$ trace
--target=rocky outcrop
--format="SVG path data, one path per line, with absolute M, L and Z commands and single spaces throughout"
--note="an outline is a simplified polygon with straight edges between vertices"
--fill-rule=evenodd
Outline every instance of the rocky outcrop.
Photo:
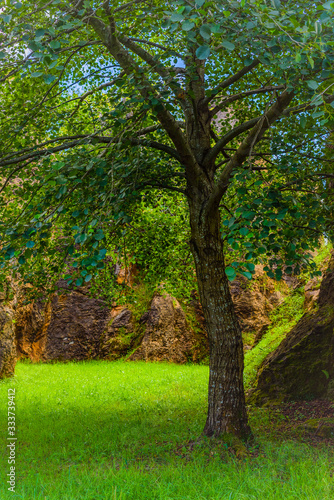
M 133 320 L 132 313 L 129 309 L 125 308 L 119 312 L 102 333 L 101 340 L 100 356 L 105 359 L 114 360 L 118 359 L 128 354 L 132 350 L 135 345 L 138 345 L 138 337 L 140 336 L 140 332 L 135 328 Z
M 15 301 L 8 300 L 6 292 L 0 292 L 0 379 L 7 378 L 14 376 L 16 361 L 15 332 L 14 322 L 15 306 Z
M 145 325 L 145 331 L 140 345 L 136 350 L 129 358 L 129 360 L 162 361 L 169 361 L 177 363 L 182 363 L 197 360 L 201 350 L 201 339 L 207 350 L 207 340 L 204 336 L 200 339 L 190 327 L 187 322 L 185 313 L 176 299 L 167 294 L 165 295 L 156 294 L 153 298 L 149 309 L 142 317 L 140 322 Z
M 100 353 L 100 340 L 102 332 L 106 329 L 107 325 L 110 320 L 110 311 L 105 302 L 98 299 L 91 298 L 81 293 L 75 292 L 60 294 L 54 295 L 46 310 L 45 315 L 46 316 L 44 330 L 46 338 L 43 359 L 48 360 L 82 360 L 98 358 Z
M 90 289 L 82 287 L 72 292 L 64 280 L 58 282 L 59 290 L 47 304 L 40 299 L 28 304 L 20 300 L 16 316 L 16 333 L 18 357 L 27 357 L 34 361 L 67 360 L 80 360 L 98 358 L 113 360 L 132 354 L 131 359 L 167 360 L 177 362 L 193 361 L 198 362 L 207 357 L 209 352 L 204 320 L 199 301 L 194 299 L 186 314 L 195 320 L 190 323 L 186 321 L 186 316 L 177 300 L 167 295 L 155 294 L 150 308 L 139 321 L 135 321 L 129 309 L 121 306 L 108 307 L 106 302 L 99 298 L 92 298 Z M 237 314 L 244 332 L 252 332 L 251 338 L 259 339 L 270 323 L 269 313 L 283 300 L 283 296 L 275 290 L 274 282 L 266 276 L 261 267 L 257 266 L 255 276 L 251 282 L 241 276 L 231 284 L 231 291 Z
M 320 277 L 316 277 L 312 279 L 305 285 L 304 290 L 305 299 L 304 302 L 304 308 L 307 312 L 308 311 L 312 310 L 316 305 L 319 297 L 320 291 L 321 279 Z
M 241 328 L 243 332 L 254 332 L 255 336 L 255 344 L 259 341 L 271 323 L 269 316 L 273 309 L 282 303 L 285 300 L 283 294 L 275 289 L 275 281 L 269 278 L 265 273 L 262 266 L 258 265 L 255 269 L 255 273 L 251 281 L 242 276 L 232 282 L 230 286 L 231 293 L 236 313 L 240 322 Z
M 35 361 L 70 360 L 82 360 L 100 357 L 100 342 L 101 334 L 106 328 L 111 318 L 111 311 L 103 300 L 95 299 L 86 295 L 87 290 L 83 288 L 75 292 L 69 290 L 60 281 L 59 286 L 59 292 L 55 293 L 47 303 L 41 299 L 26 304 L 21 300 L 17 309 L 15 329 L 18 358 L 28 358 Z
M 249 393 L 249 401 L 256 404 L 325 397 L 333 385 L 334 373 L 334 254 L 329 262 L 329 266 L 322 281 L 316 306 L 310 311 L 305 313 L 300 320 L 281 343 L 278 348 L 267 357 L 260 368 L 255 388 Z
M 46 341 L 46 332 L 45 323 L 46 317 L 45 312 L 46 305 L 43 300 L 39 299 L 24 304 L 24 298 L 21 296 L 15 316 L 15 333 L 18 358 L 29 358 L 33 361 L 38 361 L 42 359 L 44 354 Z

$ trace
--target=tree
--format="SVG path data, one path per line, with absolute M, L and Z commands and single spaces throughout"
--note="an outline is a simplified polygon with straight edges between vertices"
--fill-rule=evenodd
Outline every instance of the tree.
M 56 220 L 67 254 L 75 255 L 78 249 L 69 241 L 71 225 L 76 217 L 74 242 L 93 253 L 82 252 L 82 266 L 97 267 L 104 254 L 99 245 L 105 236 L 98 223 L 118 220 L 126 224 L 126 204 L 138 200 L 143 190 L 160 188 L 180 192 L 187 198 L 191 234 L 190 247 L 195 263 L 199 294 L 205 317 L 210 344 L 210 371 L 207 421 L 203 432 L 208 436 L 230 433 L 246 439 L 251 433 L 247 419 L 243 382 L 243 354 L 241 333 L 229 292 L 228 278 L 234 278 L 238 264 L 225 267 L 225 254 L 229 244 L 235 249 L 243 237 L 252 258 L 267 252 L 271 267 L 279 275 L 283 264 L 305 265 L 305 230 L 316 240 L 326 221 L 324 217 L 307 222 L 301 207 L 311 198 L 315 211 L 321 204 L 322 179 L 328 174 L 323 159 L 322 143 L 331 126 L 330 115 L 334 98 L 328 80 L 333 70 L 333 3 L 242 0 L 200 0 L 105 2 L 55 0 L 36 4 L 25 2 L 25 13 L 20 2 L 6 2 L 2 15 L 2 32 L 11 33 L 11 46 L 3 48 L 2 57 L 17 69 L 19 76 L 12 85 L 19 85 L 23 78 L 36 81 L 34 103 L 16 112 L 7 109 L 1 125 L 7 137 L 2 146 L 0 165 L 5 184 L 16 175 L 20 177 L 15 195 L 27 200 L 18 204 L 6 204 L 2 233 L 4 259 L 9 261 L 16 255 L 22 265 L 40 249 L 45 249 L 51 226 Z M 22 65 L 14 55 L 28 48 L 32 52 Z M 52 237 L 54 256 L 62 248 Z M 242 271 L 251 276 L 251 264 Z M 227 229 L 222 236 L 221 216 Z M 306 186 L 299 194 L 295 187 Z

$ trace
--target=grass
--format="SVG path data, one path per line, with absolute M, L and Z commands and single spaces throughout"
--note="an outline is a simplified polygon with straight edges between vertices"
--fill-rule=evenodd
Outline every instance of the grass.
M 250 387 L 256 377 L 258 368 L 268 354 L 277 348 L 286 335 L 299 320 L 302 316 L 304 312 L 303 306 L 304 302 L 304 295 L 303 288 L 294 292 L 293 295 L 286 297 L 284 303 L 272 313 L 270 317 L 272 324 L 260 341 L 254 348 L 246 352 L 245 357 L 245 365 L 244 376 L 246 388 Z
M 216 446 L 207 439 L 198 440 L 205 422 L 208 367 L 196 365 L 179 365 L 159 363 L 91 361 L 87 363 L 49 364 L 18 363 L 15 379 L 0 383 L 0 418 L 1 438 L 0 467 L 1 473 L 0 498 L 32 500 L 230 500 L 253 499 L 260 500 L 285 499 L 329 500 L 334 498 L 334 483 L 331 476 L 334 470 L 334 454 L 331 448 L 313 448 L 305 443 L 288 440 L 277 440 L 275 419 L 269 410 L 250 409 L 250 421 L 261 450 L 251 456 L 239 459 L 230 454 L 227 444 Z M 6 423 L 7 389 L 16 388 L 17 420 L 17 482 L 16 493 L 7 492 L 6 475 L 8 471 L 6 443 Z

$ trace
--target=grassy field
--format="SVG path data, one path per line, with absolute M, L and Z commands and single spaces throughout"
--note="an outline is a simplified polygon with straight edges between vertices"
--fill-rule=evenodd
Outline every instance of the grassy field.
M 179 500 L 222 499 L 291 500 L 332 500 L 334 496 L 334 456 L 333 449 L 320 445 L 316 447 L 277 434 L 278 415 L 268 410 L 250 409 L 250 420 L 259 445 L 249 456 L 239 457 L 232 453 L 228 443 L 214 444 L 205 439 L 198 440 L 205 421 L 208 372 L 207 366 L 93 361 L 88 363 L 55 364 L 51 365 L 18 363 L 16 379 L 0 383 L 1 473 L 0 498 L 34 500 Z M 8 470 L 6 443 L 7 416 L 6 411 L 8 388 L 16 388 L 17 420 L 17 484 L 15 493 L 8 492 L 6 483 Z

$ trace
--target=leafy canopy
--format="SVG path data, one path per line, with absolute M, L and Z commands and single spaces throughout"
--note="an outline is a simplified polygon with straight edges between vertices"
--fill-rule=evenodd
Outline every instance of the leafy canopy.
M 232 280 L 238 270 L 250 278 L 255 264 L 265 258 L 279 279 L 284 264 L 290 272 L 307 264 L 307 252 L 324 232 L 331 236 L 331 211 L 328 201 L 328 182 L 333 175 L 332 156 L 328 154 L 327 139 L 333 129 L 333 36 L 334 2 L 251 1 L 203 0 L 104 2 L 74 1 L 65 3 L 60 0 L 22 3 L 5 0 L 0 15 L 0 60 L 1 68 L 0 129 L 3 139 L 0 146 L 1 208 L 0 222 L 2 267 L 16 266 L 31 279 L 37 274 L 45 279 L 64 270 L 64 263 L 70 259 L 77 273 L 74 283 L 79 285 L 90 280 L 95 270 L 101 268 L 107 252 L 106 233 L 119 235 L 128 228 L 135 205 L 152 189 L 169 189 L 189 198 L 189 187 L 210 176 L 209 207 L 220 204 L 223 237 L 228 251 L 235 257 L 225 271 Z

